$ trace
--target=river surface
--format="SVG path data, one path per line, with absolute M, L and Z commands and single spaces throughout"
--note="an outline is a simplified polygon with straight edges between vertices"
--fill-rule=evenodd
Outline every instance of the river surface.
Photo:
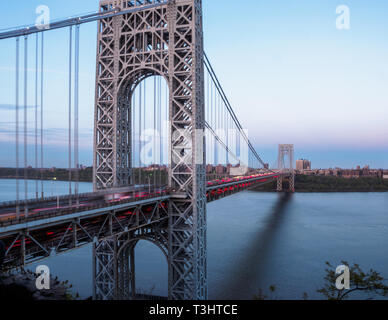
M 305 291 L 311 300 L 323 297 L 315 291 L 323 286 L 326 260 L 336 267 L 344 260 L 350 263 L 359 263 L 364 270 L 372 268 L 380 272 L 384 277 L 388 279 L 388 193 L 297 193 L 288 198 L 275 193 L 243 192 L 215 202 L 208 204 L 208 286 L 210 299 L 250 299 L 262 288 L 266 294 L 270 285 L 276 285 L 275 294 L 267 294 L 274 299 L 301 299 Z M 52 274 L 70 282 L 81 297 L 86 298 L 92 295 L 92 251 L 90 245 L 80 249 L 50 258 L 38 263 L 49 265 Z M 136 248 L 136 284 L 139 292 L 167 296 L 167 263 L 163 255 L 156 246 L 147 242 L 140 242 Z M 13 200 L 15 193 L 15 182 L 11 180 L 0 180 L 0 201 Z M 47 194 L 65 194 L 68 190 L 68 184 L 64 182 L 44 182 Z M 93 189 L 90 183 L 81 183 L 80 192 L 88 192 Z M 29 189 L 33 192 L 34 182 L 30 182 Z M 39 264 L 29 266 L 32 270 Z M 21 191 L 25 187 L 21 183 Z

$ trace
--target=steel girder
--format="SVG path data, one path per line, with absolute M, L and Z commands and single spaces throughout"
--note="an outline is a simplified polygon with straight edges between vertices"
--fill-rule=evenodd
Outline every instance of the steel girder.
M 206 238 L 205 138 L 196 139 L 197 130 L 204 131 L 205 126 L 204 111 L 203 29 L 202 24 L 202 0 L 170 0 L 160 7 L 100 20 L 99 25 L 97 57 L 94 163 L 94 190 L 115 187 L 126 186 L 130 181 L 131 156 L 130 121 L 131 96 L 136 86 L 148 76 L 157 75 L 163 76 L 169 85 L 170 150 L 169 155 L 169 186 L 173 192 L 169 207 L 169 299 L 207 299 Z M 110 10 L 114 7 L 122 9 L 128 6 L 142 6 L 150 1 L 133 1 L 102 0 L 100 4 L 100 11 Z
M 80 247 L 99 239 L 124 234 L 130 232 L 136 232 L 136 230 L 157 225 L 166 225 L 168 220 L 167 210 L 168 206 L 166 200 L 159 200 L 139 205 L 129 205 L 119 210 L 108 210 L 104 213 L 100 214 L 69 219 L 55 223 L 48 223 L 44 224 L 40 227 L 21 229 L 0 238 L 5 244 L 6 248 L 6 252 L 4 260 L 4 268 L 9 269 L 17 267 L 22 267 L 26 264 L 48 257 L 53 253 L 58 254 Z

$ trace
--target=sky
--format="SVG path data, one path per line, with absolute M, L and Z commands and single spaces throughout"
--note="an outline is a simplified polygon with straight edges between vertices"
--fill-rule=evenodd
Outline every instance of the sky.
M 248 130 L 250 139 L 264 160 L 272 165 L 276 162 L 278 143 L 291 143 L 295 145 L 295 158 L 306 158 L 312 161 L 312 168 L 342 167 L 347 168 L 368 165 L 375 168 L 388 168 L 388 2 L 384 0 L 361 1 L 357 0 L 247 0 L 243 1 L 203 0 L 205 50 L 243 127 Z M 46 166 L 66 167 L 67 163 L 67 149 L 66 134 L 67 130 L 68 60 L 68 29 L 45 32 L 45 156 Z M 96 23 L 81 26 L 80 109 L 80 155 L 82 164 L 91 166 L 92 160 L 96 36 Z M 12 166 L 14 162 L 14 144 L 9 142 L 14 136 L 15 74 L 15 40 L 1 40 L 0 48 L 0 166 Z M 65 2 L 57 0 L 21 0 L 17 1 L 3 0 L 3 9 L 0 13 L 0 29 L 35 23 L 37 16 L 35 10 L 40 5 L 47 5 L 50 9 L 51 20 L 97 11 L 98 0 L 69 0 Z M 28 106 L 34 105 L 35 36 L 30 38 Z M 336 26 L 337 17 L 336 8 L 340 5 L 347 5 L 350 11 L 350 30 L 339 30 Z M 34 108 L 28 110 L 29 128 L 33 127 Z M 33 165 L 33 145 L 29 146 L 29 164 Z

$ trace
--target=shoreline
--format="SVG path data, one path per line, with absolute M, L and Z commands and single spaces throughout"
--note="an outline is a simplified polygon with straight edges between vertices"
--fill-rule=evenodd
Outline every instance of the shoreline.
M 383 179 L 375 177 L 348 178 L 331 176 L 309 176 L 297 174 L 295 177 L 295 192 L 298 193 L 381 193 L 388 192 L 388 179 Z M 276 181 L 270 184 L 251 189 L 254 191 L 261 192 L 274 192 L 276 189 Z M 283 186 L 283 190 L 288 190 L 288 182 L 285 182 Z
M 295 193 L 388 193 L 388 180 L 368 177 L 350 179 L 339 177 L 311 176 L 296 175 L 295 184 Z M 250 189 L 251 191 L 258 192 L 276 192 L 276 183 L 274 183 Z M 51 177 L 46 176 L 42 179 L 35 177 L 29 177 L 28 180 L 35 181 L 45 181 L 70 182 L 66 179 L 56 177 L 56 181 Z M 4 180 L 16 180 L 16 176 L 9 175 L 1 177 L 0 178 Z M 80 183 L 93 183 L 92 179 L 84 179 L 79 180 Z M 288 188 L 287 182 L 284 187 L 285 192 Z M 23 180 L 23 177 L 19 177 L 19 180 Z M 72 180 L 72 184 L 77 181 Z

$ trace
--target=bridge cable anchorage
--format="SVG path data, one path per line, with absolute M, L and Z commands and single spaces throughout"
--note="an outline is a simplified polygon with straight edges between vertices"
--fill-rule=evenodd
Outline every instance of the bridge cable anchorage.
M 41 198 L 44 199 L 44 191 L 43 174 L 44 162 L 43 158 L 44 154 L 43 149 L 43 126 L 44 128 L 43 119 L 43 114 L 44 88 L 44 70 L 43 72 L 44 64 L 44 33 L 41 33 L 41 86 L 41 90 L 40 99 L 41 97 L 40 106 L 40 112 L 41 110 L 40 117 L 41 132 L 40 135 L 40 150 L 41 154 L 40 157 L 41 177 L 40 175 L 41 181 Z
M 16 69 L 15 67 L 16 72 L 15 79 L 16 77 L 15 90 L 16 95 L 15 98 L 15 135 L 16 165 L 16 209 L 18 220 L 20 216 L 19 197 L 20 197 L 19 184 L 19 70 L 19 53 L 20 41 L 19 37 L 17 38 L 16 39 Z
M 25 218 L 28 219 L 28 174 L 27 169 L 28 171 L 27 152 L 27 121 L 28 115 L 27 111 L 28 107 L 27 102 L 28 104 L 28 36 L 24 36 L 24 41 L 25 45 L 24 50 L 24 185 L 25 207 Z
M 72 165 L 71 161 L 72 159 L 72 141 L 71 143 L 72 136 L 71 132 L 72 128 L 72 116 L 71 118 L 72 112 L 72 50 L 72 44 L 73 40 L 72 39 L 72 26 L 70 26 L 69 29 L 69 72 L 68 70 L 69 76 L 69 90 L 68 105 L 69 103 L 68 109 L 69 107 L 68 114 L 68 159 L 69 181 L 69 204 L 71 207 L 72 203 L 72 173 L 71 175 Z

